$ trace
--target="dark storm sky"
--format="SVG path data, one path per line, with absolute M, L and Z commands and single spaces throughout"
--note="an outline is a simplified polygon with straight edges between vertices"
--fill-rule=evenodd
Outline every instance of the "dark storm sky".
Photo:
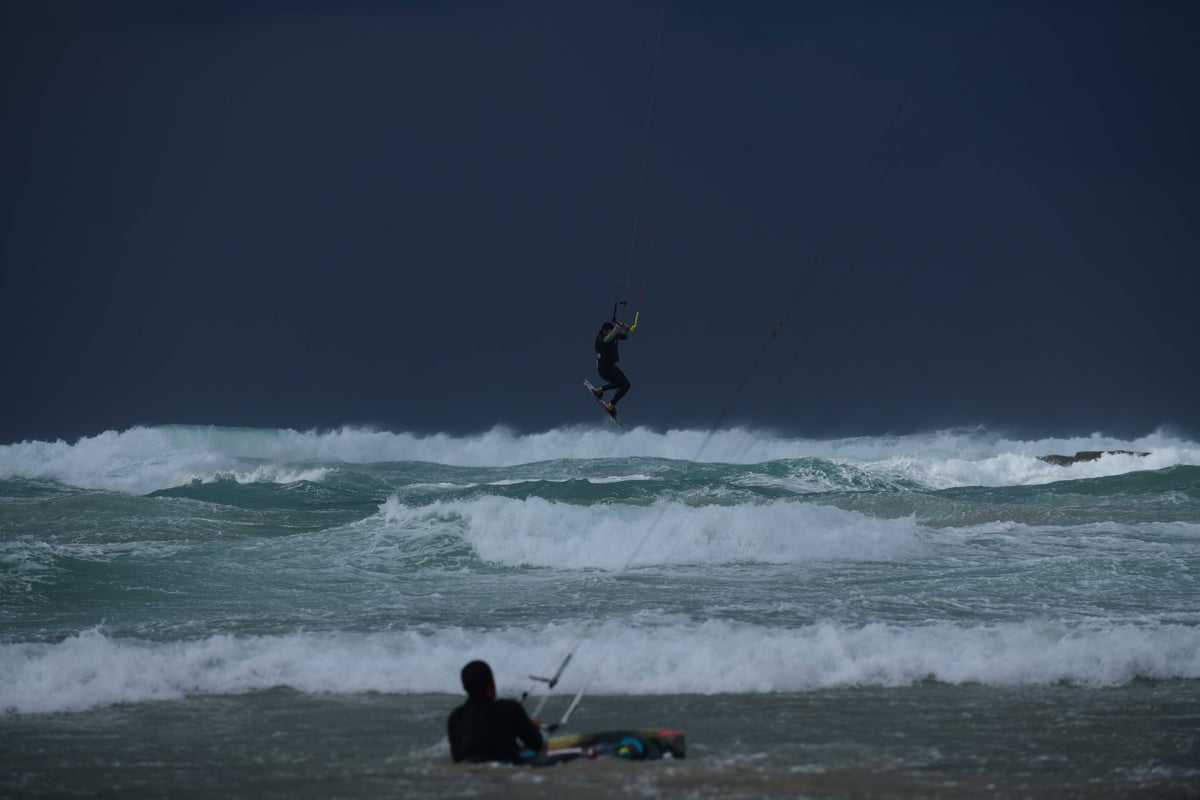
M 361 423 L 393 430 L 471 432 L 502 424 L 526 431 L 604 422 L 579 385 L 594 374 L 591 338 L 629 282 L 629 308 L 643 315 L 621 363 L 635 386 L 621 408 L 627 423 L 671 428 L 743 423 L 811 436 L 899 433 L 978 423 L 1011 434 L 1147 433 L 1162 424 L 1199 431 L 1200 241 L 1197 9 L 1193 3 L 730 3 L 694 0 L 666 3 L 648 146 L 644 148 L 660 10 L 656 2 L 93 2 L 53 0 L 0 5 L 0 299 L 0 441 L 74 437 L 137 424 L 198 423 L 309 428 Z

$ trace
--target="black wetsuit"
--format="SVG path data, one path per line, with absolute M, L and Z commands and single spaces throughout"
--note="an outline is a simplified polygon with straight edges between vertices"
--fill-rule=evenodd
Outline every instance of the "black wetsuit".
M 619 359 L 619 355 L 617 341 L 628 338 L 624 333 L 618 333 L 612 341 L 605 341 L 606 335 L 603 331 L 596 336 L 595 345 L 597 359 L 598 375 L 607 382 L 600 390 L 605 391 L 612 389 L 618 390 L 610 402 L 614 405 L 624 396 L 631 386 L 630 382 L 623 373 L 616 365 Z
M 465 703 L 452 711 L 448 719 L 447 728 L 453 762 L 467 761 L 475 763 L 497 761 L 519 763 L 521 750 L 539 751 L 543 744 L 543 737 L 520 703 L 514 700 L 470 696 Z M 525 747 L 519 748 L 517 742 L 518 738 Z

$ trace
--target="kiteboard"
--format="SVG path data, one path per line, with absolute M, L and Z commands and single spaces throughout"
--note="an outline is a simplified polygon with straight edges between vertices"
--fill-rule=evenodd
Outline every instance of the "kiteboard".
M 617 418 L 615 412 L 610 411 L 604 402 L 595 394 L 596 388 L 587 379 L 583 379 L 583 383 L 595 402 L 599 405 L 601 409 L 620 429 L 624 427 Z
M 635 729 L 560 736 L 547 739 L 545 751 L 530 762 L 534 766 L 549 766 L 579 759 L 615 758 L 629 760 L 652 760 L 685 758 L 686 752 L 685 736 L 683 731 L 675 729 Z

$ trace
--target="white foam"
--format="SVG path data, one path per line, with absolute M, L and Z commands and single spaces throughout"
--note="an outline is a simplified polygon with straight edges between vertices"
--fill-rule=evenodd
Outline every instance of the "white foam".
M 290 469 L 272 466 L 261 466 L 249 471 L 233 471 L 227 475 L 240 484 L 264 483 L 287 484 L 302 482 L 321 482 L 332 470 L 327 468 Z
M 330 431 L 309 431 L 223 428 L 200 426 L 164 426 L 103 433 L 74 442 L 26 442 L 0 446 L 0 477 L 56 480 L 72 486 L 139 494 L 230 474 L 241 480 L 320 480 L 325 473 L 312 462 L 324 465 L 408 461 L 424 461 L 453 466 L 500 467 L 554 460 L 647 457 L 742 464 L 784 459 L 816 458 L 853 465 L 890 480 L 906 479 L 937 488 L 966 485 L 1015 485 L 1156 469 L 1179 464 L 1200 465 L 1200 445 L 1161 431 L 1129 441 L 1103 436 L 1027 441 L 1001 439 L 984 431 L 947 431 L 898 437 L 868 437 L 822 440 L 779 437 L 768 432 L 737 428 L 709 433 L 701 431 L 635 429 L 623 432 L 587 427 L 560 428 L 540 433 L 518 434 L 501 427 L 473 435 L 391 433 L 351 427 Z M 1037 461 L 1038 454 L 1118 449 L 1151 452 L 1151 457 L 1109 456 L 1063 468 Z M 245 468 L 246 458 L 262 462 L 262 467 Z
M 528 565 L 572 569 L 591 568 L 615 570 L 654 564 L 785 563 L 835 559 L 884 560 L 905 556 L 921 548 L 914 519 L 883 520 L 832 507 L 781 500 L 758 505 L 696 506 L 661 499 L 650 506 L 602 503 L 582 505 L 534 497 L 523 499 L 490 496 L 410 507 L 393 496 L 379 508 L 387 526 L 422 533 L 445 533 L 448 519 L 483 560 L 508 566 Z
M 640 694 L 796 692 L 847 686 L 900 686 L 926 680 L 1003 686 L 1052 684 L 1063 680 L 1091 686 L 1119 686 L 1137 679 L 1200 679 L 1200 629 L 1191 626 L 1026 622 L 970 627 L 945 624 L 905 627 L 878 624 L 856 627 L 823 624 L 791 628 L 767 627 L 723 621 L 694 622 L 660 619 L 602 621 L 581 643 L 557 690 L 565 696 L 587 684 L 593 694 Z M 552 671 L 579 629 L 578 622 L 530 629 L 462 629 L 241 637 L 224 634 L 191 641 L 163 642 L 114 638 L 95 628 L 57 643 L 0 643 L 0 711 L 22 713 L 78 711 L 110 704 L 175 699 L 191 695 L 240 693 L 282 686 L 313 693 L 391 692 L 460 694 L 458 671 L 466 661 L 480 657 L 493 664 L 501 694 L 515 695 L 527 687 L 525 676 Z
M 880 476 L 913 481 L 920 485 L 935 489 L 969 486 L 994 486 L 1037 485 L 1060 481 L 1105 477 L 1139 471 L 1156 470 L 1181 464 L 1200 465 L 1200 447 L 1164 447 L 1144 456 L 1115 453 L 1105 454 L 1093 461 L 1083 461 L 1066 466 L 1050 464 L 1037 458 L 1050 452 L 1042 443 L 1018 445 L 1013 443 L 1014 451 L 973 459 L 961 457 L 932 458 L 928 456 L 907 455 L 890 457 L 870 464 L 869 469 Z M 1061 448 L 1058 453 L 1070 455 L 1078 451 Z M 1127 449 L 1111 444 L 1111 449 Z

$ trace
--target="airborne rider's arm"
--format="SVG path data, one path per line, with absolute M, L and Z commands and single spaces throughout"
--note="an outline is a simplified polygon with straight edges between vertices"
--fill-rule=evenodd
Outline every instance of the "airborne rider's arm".
M 630 327 L 624 323 L 616 322 L 615 327 L 606 334 L 603 341 L 607 343 L 619 339 L 627 339 Z

